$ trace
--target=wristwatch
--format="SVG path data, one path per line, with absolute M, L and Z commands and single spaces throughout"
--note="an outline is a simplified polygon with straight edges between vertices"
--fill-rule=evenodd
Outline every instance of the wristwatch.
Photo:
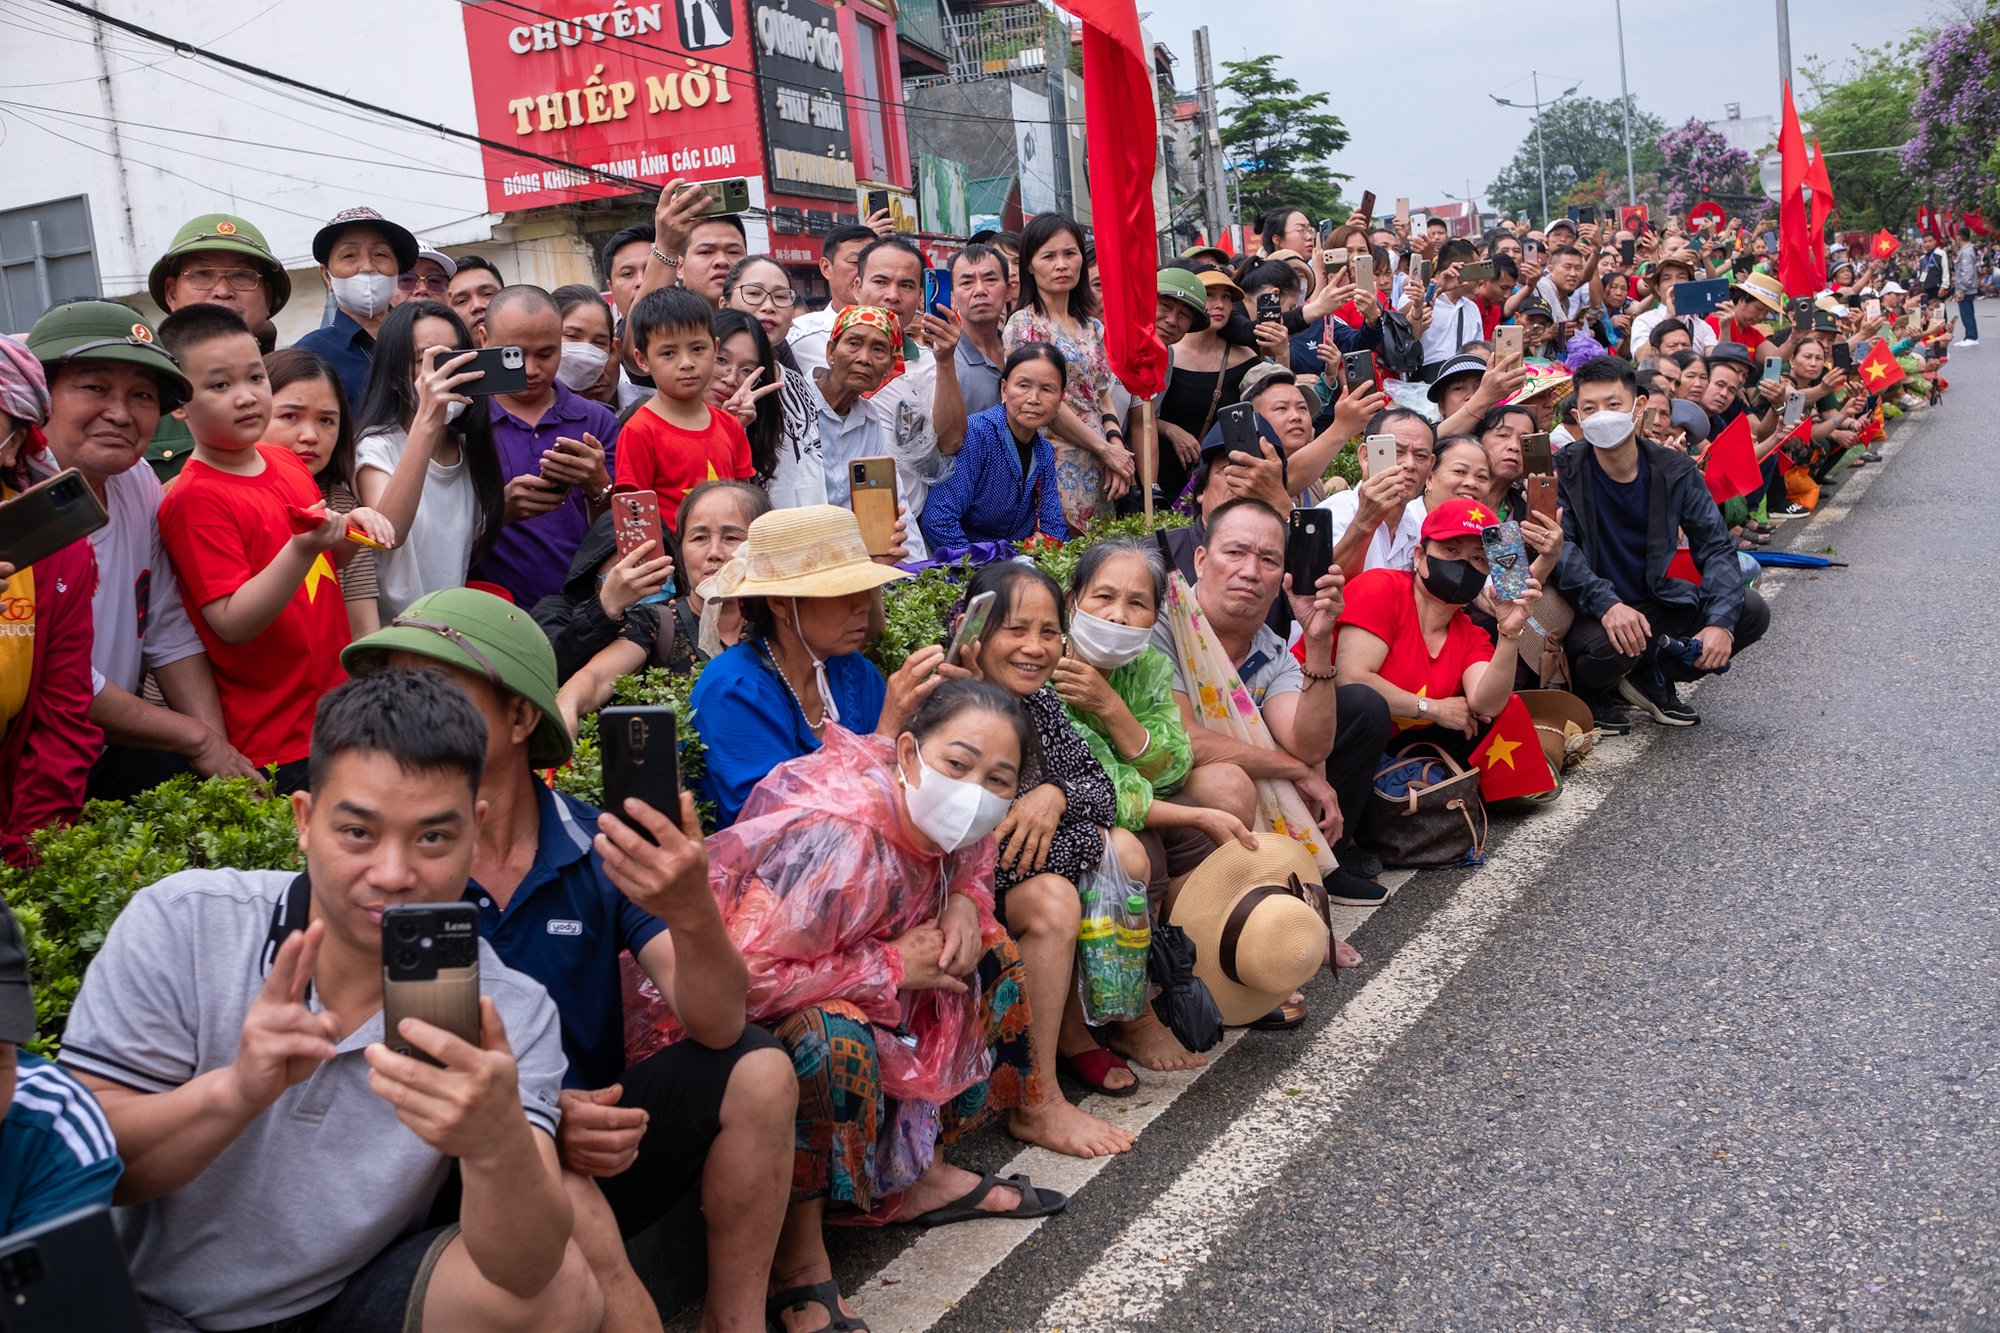
M 1420 696 L 1417 700 L 1417 710 L 1419 714 L 1427 716 L 1430 710 L 1429 707 L 1430 701 L 1426 698 Z

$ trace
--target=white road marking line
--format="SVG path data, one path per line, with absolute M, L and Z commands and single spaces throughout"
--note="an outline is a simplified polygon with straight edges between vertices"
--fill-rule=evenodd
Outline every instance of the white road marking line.
M 1043 1312 L 1037 1328 L 1049 1333 L 1067 1329 L 1110 1330 L 1147 1326 L 1170 1297 L 1248 1214 L 1257 1196 L 1285 1173 L 1291 1157 L 1313 1147 L 1348 1097 L 1426 1012 L 1451 980 L 1609 793 L 1618 777 L 1648 750 L 1655 734 L 1649 727 L 1594 751 L 1558 804 L 1529 817 L 1396 955 L 1320 1032 L 1306 1053 L 1157 1198 L 1149 1212 L 1130 1223 L 1083 1276 Z
M 1844 519 L 1872 485 L 1881 471 L 1901 450 L 1908 438 L 1920 424 L 1907 415 L 1902 421 L 1907 423 L 1902 430 L 1889 433 L 1880 446 L 1883 461 L 1863 469 L 1861 475 L 1853 478 L 1841 487 L 1834 503 L 1815 513 L 1808 522 L 1806 532 L 1812 535 L 1821 524 L 1831 525 Z

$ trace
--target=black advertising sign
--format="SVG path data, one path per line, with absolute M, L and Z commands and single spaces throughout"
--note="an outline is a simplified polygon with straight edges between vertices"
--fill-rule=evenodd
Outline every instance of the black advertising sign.
M 855 177 L 844 75 L 844 50 L 834 9 L 818 0 L 751 0 L 751 14 L 766 143 L 768 187 L 775 192 L 853 201 Z

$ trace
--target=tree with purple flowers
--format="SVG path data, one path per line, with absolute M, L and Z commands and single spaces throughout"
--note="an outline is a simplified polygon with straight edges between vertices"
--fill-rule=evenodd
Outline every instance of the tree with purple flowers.
M 1913 109 L 1914 134 L 1902 148 L 1901 160 L 1906 172 L 1924 188 L 1932 204 L 1960 210 L 1983 210 L 1993 206 L 1996 180 L 1995 143 L 2000 134 L 2000 79 L 1996 79 L 1995 49 L 2000 47 L 2000 17 L 1990 12 L 1975 23 L 1953 23 L 1936 34 L 1917 62 L 1925 77 Z
M 1664 162 L 1659 174 L 1668 214 L 1678 215 L 1707 195 L 1751 195 L 1751 160 L 1748 154 L 1730 145 L 1722 134 L 1695 117 L 1660 135 L 1656 142 Z

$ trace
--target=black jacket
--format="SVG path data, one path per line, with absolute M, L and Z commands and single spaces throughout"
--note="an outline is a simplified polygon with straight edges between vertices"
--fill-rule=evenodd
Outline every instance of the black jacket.
M 1698 466 L 1691 457 L 1641 439 L 1638 444 L 1649 473 L 1645 569 L 1649 595 L 1661 603 L 1700 608 L 1706 625 L 1734 632 L 1744 603 L 1742 579 L 1733 541 Z M 1599 619 L 1621 599 L 1602 573 L 1602 545 L 1593 470 L 1587 463 L 1593 446 L 1579 440 L 1558 452 L 1555 460 L 1566 545 L 1551 579 L 1556 588 L 1580 613 Z M 1703 580 L 1699 586 L 1667 575 L 1683 531 Z
M 556 656 L 559 682 L 565 682 L 599 651 L 619 638 L 623 624 L 608 617 L 597 596 L 597 576 L 600 565 L 616 553 L 616 541 L 611 528 L 612 515 L 607 511 L 594 522 L 576 551 L 561 592 L 544 597 L 531 610 L 531 616 L 547 635 Z

